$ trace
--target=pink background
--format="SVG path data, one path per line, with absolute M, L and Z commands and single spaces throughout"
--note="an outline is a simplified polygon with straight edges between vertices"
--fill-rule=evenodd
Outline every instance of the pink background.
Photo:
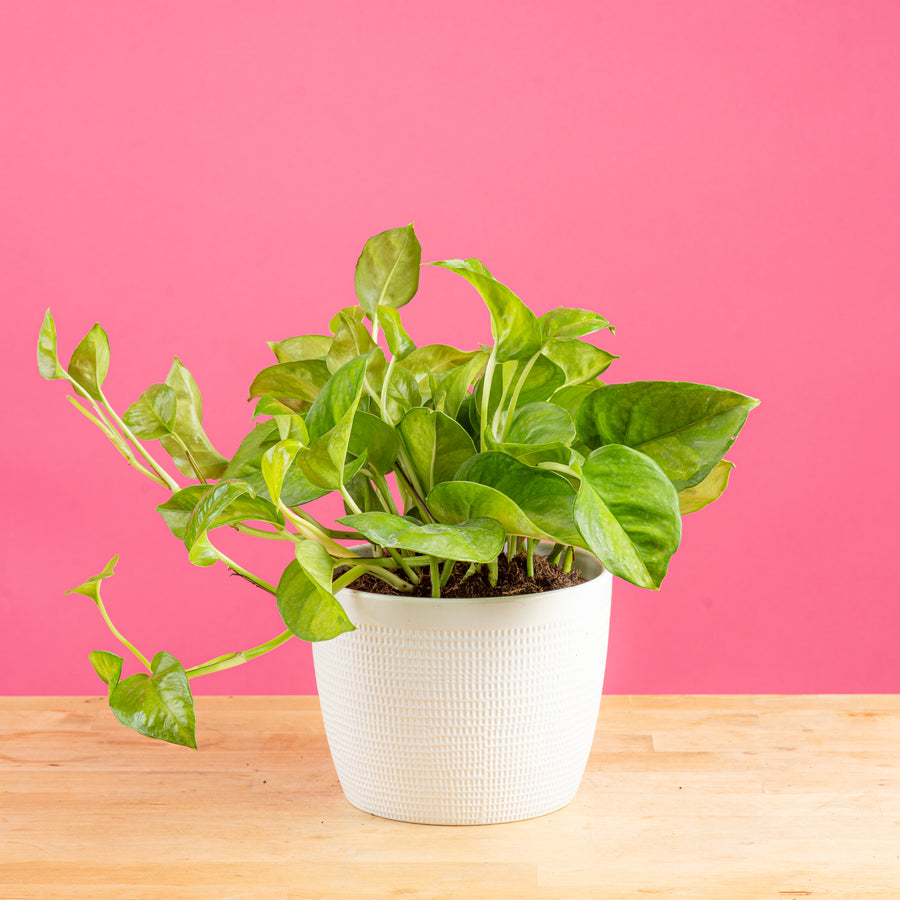
M 190 664 L 267 639 L 282 629 L 273 603 L 221 569 L 193 568 L 153 508 L 165 495 L 132 471 L 65 402 L 66 387 L 38 378 L 33 349 L 44 308 L 55 312 L 64 359 L 95 320 L 105 324 L 114 352 L 107 392 L 121 410 L 165 372 L 177 352 L 204 390 L 208 434 L 229 455 L 251 423 L 245 388 L 271 357 L 264 341 L 324 330 L 331 312 L 353 302 L 353 264 L 366 237 L 414 219 L 428 259 L 476 255 L 539 311 L 563 304 L 595 307 L 618 326 L 600 345 L 620 356 L 610 379 L 679 379 L 721 384 L 763 399 L 730 456 L 738 465 L 722 502 L 685 521 L 685 541 L 659 594 L 617 584 L 608 674 L 610 692 L 884 692 L 900 690 L 896 445 L 900 190 L 898 171 L 900 4 L 893 2 L 472 2 L 54 3 L 25 0 L 0 7 L 0 294 L 4 303 L 3 531 L 0 693 L 100 693 L 87 651 L 118 648 L 87 599 L 62 593 L 121 553 L 118 573 L 103 592 L 117 625 L 149 653 L 166 648 Z M 405 318 L 416 339 L 471 345 L 489 335 L 487 316 L 472 289 L 445 271 L 428 270 Z M 313 692 L 309 648 L 296 641 L 257 663 L 193 683 L 197 693 Z M 229 543 L 235 555 L 276 579 L 278 560 Z

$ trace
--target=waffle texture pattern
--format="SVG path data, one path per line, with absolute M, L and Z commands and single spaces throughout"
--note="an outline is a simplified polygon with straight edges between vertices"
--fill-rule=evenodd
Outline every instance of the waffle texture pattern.
M 530 818 L 557 810 L 573 799 L 582 777 L 593 738 L 602 691 L 609 622 L 611 576 L 607 572 L 580 586 L 544 594 L 476 601 L 399 598 L 345 591 L 340 598 L 358 630 L 313 646 L 316 675 L 328 742 L 344 794 L 353 805 L 367 812 L 392 819 L 425 824 L 489 824 Z

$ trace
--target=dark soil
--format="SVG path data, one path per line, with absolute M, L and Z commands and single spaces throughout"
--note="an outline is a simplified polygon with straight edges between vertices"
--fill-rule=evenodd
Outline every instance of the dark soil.
M 497 586 L 493 587 L 489 584 L 487 567 L 483 566 L 464 581 L 462 579 L 469 567 L 469 563 L 457 562 L 447 583 L 441 591 L 441 596 L 449 598 L 472 598 L 506 596 L 546 592 L 582 583 L 586 580 L 574 569 L 567 573 L 563 572 L 562 567 L 548 562 L 544 556 L 534 553 L 534 577 L 527 575 L 525 553 L 520 553 L 510 561 L 504 554 L 499 557 L 498 566 L 499 577 Z M 369 574 L 365 574 L 349 585 L 351 589 L 389 595 L 431 597 L 431 582 L 429 568 L 416 569 L 421 578 L 419 584 L 414 586 L 413 591 L 402 594 L 385 582 Z

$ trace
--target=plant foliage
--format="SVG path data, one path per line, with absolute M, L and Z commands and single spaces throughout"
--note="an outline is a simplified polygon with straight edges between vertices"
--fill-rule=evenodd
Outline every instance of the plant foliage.
M 108 689 L 110 706 L 120 721 L 151 737 L 196 747 L 191 679 L 244 662 L 297 637 L 309 641 L 330 640 L 354 628 L 340 604 L 339 591 L 365 572 L 385 581 L 398 593 L 412 590 L 427 570 L 435 597 L 455 560 L 496 572 L 499 554 L 522 545 L 530 555 L 539 540 L 554 544 L 553 559 L 570 566 L 573 547 L 594 555 L 610 572 L 643 588 L 658 589 L 681 538 L 681 517 L 714 502 L 727 487 L 732 464 L 723 458 L 758 400 L 704 384 L 651 381 L 607 384 L 599 380 L 617 357 L 584 338 L 613 330 L 607 319 L 592 311 L 562 306 L 538 316 L 476 258 L 433 263 L 471 283 L 487 308 L 493 342 L 470 351 L 439 344 L 417 346 L 403 324 L 400 310 L 417 294 L 422 252 L 412 225 L 380 233 L 366 242 L 354 272 L 358 304 L 336 312 L 327 335 L 297 335 L 269 343 L 276 360 L 250 380 L 249 395 L 256 402 L 253 425 L 230 459 L 215 450 L 202 428 L 202 397 L 193 376 L 176 357 L 164 382 L 151 384 L 119 417 L 102 392 L 110 366 L 110 346 L 105 330 L 96 323 L 77 346 L 66 369 L 59 361 L 55 323 L 48 309 L 40 331 L 37 356 L 41 376 L 70 382 L 72 404 L 103 432 L 128 463 L 169 491 L 157 509 L 195 565 L 222 564 L 273 595 L 286 630 L 264 644 L 187 669 L 166 650 L 146 657 L 113 626 L 100 597 L 101 582 L 112 575 L 115 561 L 74 590 L 92 599 L 112 631 L 145 668 L 122 679 L 123 659 L 107 651 L 92 652 L 90 661 Z M 281 541 L 289 552 L 280 576 L 269 583 L 226 556 L 215 544 L 214 531 L 226 525 L 255 539 Z M 338 491 L 347 513 L 330 527 L 307 512 L 304 504 Z M 189 484 L 182 484 L 143 444 L 154 440 Z M 367 555 L 348 548 L 341 541 L 371 544 Z

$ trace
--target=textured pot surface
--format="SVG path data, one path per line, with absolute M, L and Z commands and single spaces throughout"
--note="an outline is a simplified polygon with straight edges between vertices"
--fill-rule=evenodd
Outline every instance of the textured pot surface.
M 313 646 L 316 676 L 327 738 L 342 789 L 352 805 L 378 816 L 425 824 L 487 824 L 531 818 L 557 810 L 574 798 L 584 772 L 597 721 L 606 660 L 612 577 L 591 559 L 581 559 L 578 568 L 590 580 L 578 586 L 541 594 L 474 600 L 395 597 L 344 590 L 339 597 L 357 630 Z

